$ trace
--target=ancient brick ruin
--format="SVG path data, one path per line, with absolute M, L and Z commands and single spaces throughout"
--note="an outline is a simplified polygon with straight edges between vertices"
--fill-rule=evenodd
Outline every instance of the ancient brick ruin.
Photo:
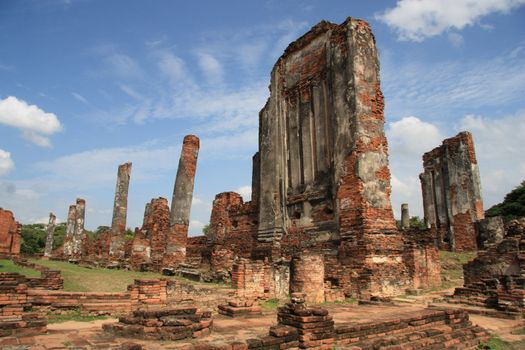
M 442 249 L 462 251 L 472 251 L 478 248 L 476 228 L 476 222 L 484 218 L 484 214 L 481 193 L 479 170 L 476 157 L 472 135 L 467 132 L 462 132 L 454 137 L 444 140 L 442 145 L 423 155 L 424 172 L 420 175 L 423 197 L 424 212 L 425 222 L 432 232 L 436 240 L 436 244 Z
M 214 200 L 208 236 L 189 238 L 186 264 L 203 270 L 220 279 L 232 271 L 234 281 L 251 279 L 248 275 L 239 279 L 235 264 L 236 257 L 259 260 L 265 275 L 258 279 L 263 291 L 278 293 L 283 282 L 288 284 L 285 289 L 307 293 L 307 298 L 319 301 L 327 296 L 394 294 L 414 286 L 425 287 L 438 284 L 440 267 L 437 250 L 432 243 L 415 236 L 404 236 L 396 228 L 390 201 L 390 175 L 387 156 L 387 143 L 384 132 L 383 97 L 380 89 L 377 54 L 374 39 L 368 24 L 359 20 L 349 19 L 340 25 L 321 22 L 287 48 L 274 67 L 271 78 L 270 97 L 260 113 L 259 152 L 253 157 L 252 199 L 245 203 L 237 193 L 229 192 L 218 194 Z M 308 291 L 306 286 L 313 281 L 301 280 L 302 271 L 318 271 L 301 265 L 321 267 L 315 289 Z M 318 254 L 315 263 L 308 265 L 307 252 Z
M 340 25 L 322 21 L 287 48 L 272 70 L 269 100 L 260 112 L 259 151 L 253 156 L 252 189 L 251 201 L 245 203 L 239 194 L 232 192 L 218 193 L 213 203 L 209 233 L 205 236 L 188 238 L 189 218 L 200 139 L 192 135 L 184 137 L 171 205 L 163 198 L 154 199 L 146 205 L 143 226 L 136 230 L 133 240 L 125 242 L 124 236 L 131 163 L 119 165 L 111 230 L 100 233 L 93 242 L 82 236 L 85 203 L 80 199 L 70 210 L 63 256 L 71 260 L 79 259 L 95 265 L 179 274 L 197 279 L 231 281 L 246 289 L 245 294 L 286 297 L 290 291 L 305 292 L 309 301 L 339 300 L 349 296 L 394 295 L 407 289 L 431 287 L 440 283 L 438 250 L 424 232 L 418 235 L 397 230 L 390 201 L 390 177 L 387 142 L 384 132 L 383 99 L 379 79 L 379 64 L 373 35 L 367 22 L 350 18 Z
M 505 237 L 498 243 L 488 245 L 486 250 L 480 251 L 475 259 L 464 265 L 464 287 L 457 288 L 449 302 L 492 308 L 512 317 L 521 317 L 525 311 L 525 218 L 510 221 L 505 228 Z
M 4 209 L 0 208 L 0 256 L 9 257 L 14 257 L 18 256 L 20 252 L 21 238 L 21 225 L 16 221 L 12 212 Z

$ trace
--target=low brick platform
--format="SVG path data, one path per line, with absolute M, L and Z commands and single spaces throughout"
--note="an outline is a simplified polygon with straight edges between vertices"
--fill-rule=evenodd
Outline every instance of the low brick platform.
M 459 310 L 434 310 L 424 309 L 398 318 L 365 322 L 356 322 L 339 324 L 335 326 L 332 317 L 325 308 L 308 308 L 300 298 L 294 297 L 291 302 L 278 310 L 278 325 L 270 328 L 269 335 L 259 338 L 247 339 L 245 346 L 249 349 L 287 349 L 291 348 L 310 349 L 331 349 L 339 347 L 350 348 L 354 350 L 376 349 L 393 350 L 418 349 L 468 349 L 474 347 L 484 340 L 489 338 L 488 333 L 480 327 L 472 325 L 466 312 Z
M 189 338 L 194 338 L 210 334 L 212 323 L 211 312 L 200 312 L 195 308 L 178 308 L 174 309 L 136 311 L 127 316 L 119 318 L 119 322 L 115 324 L 107 324 L 102 328 L 106 331 L 122 337 L 129 337 L 152 340 L 179 340 Z
M 262 309 L 259 305 L 255 305 L 255 302 L 252 300 L 230 300 L 227 304 L 218 306 L 218 313 L 226 316 L 233 317 L 242 317 L 257 316 L 262 313 Z
M 32 307 L 27 296 L 27 284 L 20 283 L 20 275 L 16 273 L 0 273 L 0 337 L 18 336 L 33 335 L 47 332 L 47 320 L 41 314 L 27 311 Z

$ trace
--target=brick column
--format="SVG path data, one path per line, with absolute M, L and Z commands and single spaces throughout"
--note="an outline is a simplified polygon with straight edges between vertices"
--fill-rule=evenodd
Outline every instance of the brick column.
M 185 260 L 187 239 L 190 215 L 198 153 L 199 149 L 199 138 L 193 135 L 187 135 L 184 139 L 174 189 L 171 206 L 170 219 L 170 229 L 167 239 L 166 250 L 162 264 L 166 267 L 174 267 Z
M 124 249 L 126 225 L 128 192 L 132 163 L 130 162 L 119 165 L 115 193 L 114 205 L 111 230 L 111 236 L 109 252 L 109 257 L 120 258 L 124 258 Z

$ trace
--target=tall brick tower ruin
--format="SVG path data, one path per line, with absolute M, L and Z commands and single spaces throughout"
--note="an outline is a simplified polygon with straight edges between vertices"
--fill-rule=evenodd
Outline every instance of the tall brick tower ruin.
M 442 145 L 423 155 L 423 163 L 424 171 L 420 176 L 422 189 L 425 221 L 435 236 L 437 244 L 440 248 L 461 251 L 472 251 L 477 249 L 476 221 L 484 218 L 483 204 L 481 194 L 480 177 L 472 135 L 468 132 L 462 132 L 454 137 L 444 140 Z
M 175 266 L 185 260 L 186 252 L 186 247 L 189 225 L 190 213 L 192 200 L 198 153 L 200 145 L 198 136 L 188 135 L 184 137 L 182 149 L 175 182 L 171 205 L 170 220 L 170 230 L 167 238 L 163 264 L 167 267 Z
M 109 256 L 115 258 L 124 258 L 124 251 L 125 237 L 127 213 L 128 191 L 132 167 L 132 163 L 129 162 L 119 165 L 118 170 L 115 195 L 111 231 L 111 237 L 109 249 Z

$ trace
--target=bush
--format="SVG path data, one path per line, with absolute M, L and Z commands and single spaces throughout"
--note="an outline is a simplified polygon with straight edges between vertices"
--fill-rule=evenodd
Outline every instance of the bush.
M 498 216 L 502 216 L 504 222 L 507 222 L 511 220 L 516 218 L 525 216 L 525 180 L 520 185 L 510 192 L 505 195 L 503 202 L 495 205 L 485 211 L 485 216 L 488 217 Z

